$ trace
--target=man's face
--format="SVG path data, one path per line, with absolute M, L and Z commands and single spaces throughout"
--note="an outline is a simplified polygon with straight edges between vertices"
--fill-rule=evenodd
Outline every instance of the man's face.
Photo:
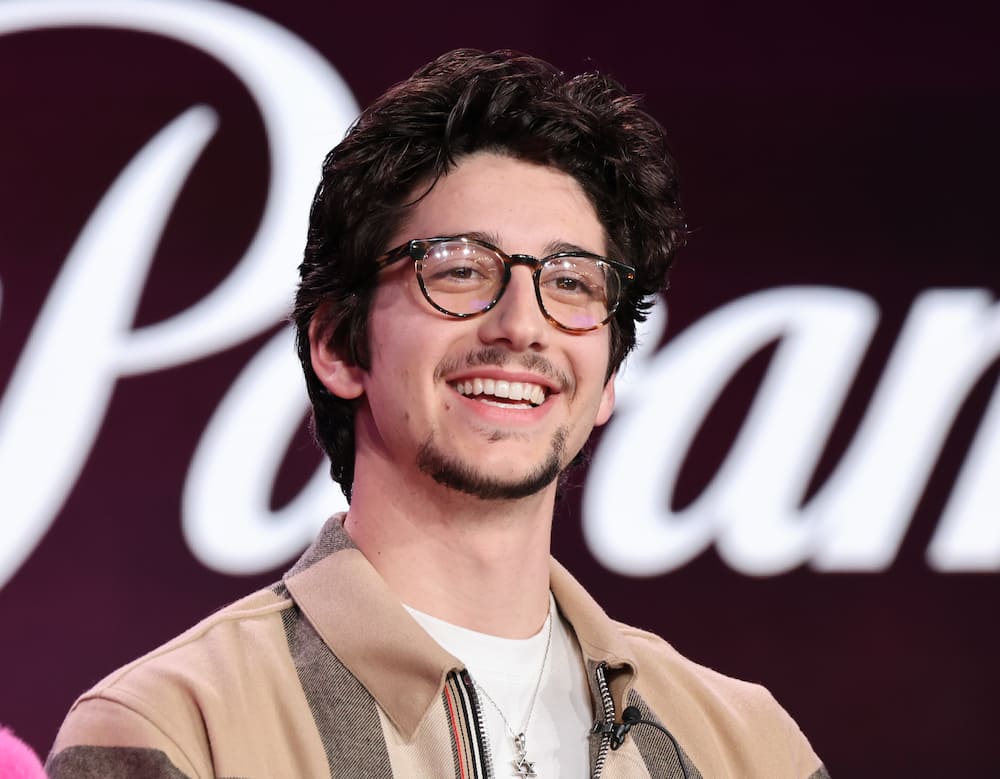
M 466 320 L 453 319 L 433 309 L 420 293 L 412 262 L 406 260 L 383 271 L 370 311 L 371 369 L 359 375 L 363 393 L 356 420 L 356 438 L 361 468 L 363 452 L 385 460 L 404 479 L 410 473 L 485 499 L 507 499 L 528 496 L 551 484 L 584 444 L 594 425 L 605 423 L 613 408 L 613 387 L 605 380 L 609 357 L 608 328 L 575 335 L 554 328 L 539 311 L 529 267 L 514 266 L 508 287 L 498 304 L 485 314 Z M 411 210 L 390 246 L 416 238 L 468 235 L 484 238 L 509 254 L 522 253 L 540 257 L 573 247 L 603 255 L 606 249 L 603 228 L 581 186 L 571 176 L 554 169 L 487 152 L 465 158 Z M 529 399 L 503 398 L 505 381 L 509 394 Z

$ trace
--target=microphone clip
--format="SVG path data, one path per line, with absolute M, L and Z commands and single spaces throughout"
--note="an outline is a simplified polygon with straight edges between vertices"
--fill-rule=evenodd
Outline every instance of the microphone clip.
M 633 706 L 629 706 L 624 711 L 622 717 L 623 721 L 619 723 L 612 722 L 598 721 L 594 724 L 593 733 L 610 737 L 610 749 L 615 751 L 622 746 L 632 726 L 641 720 L 642 716 L 640 710 Z

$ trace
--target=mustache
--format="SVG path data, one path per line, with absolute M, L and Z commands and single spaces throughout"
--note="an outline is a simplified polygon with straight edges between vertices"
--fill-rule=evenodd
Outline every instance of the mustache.
M 547 379 L 557 386 L 561 392 L 572 393 L 575 389 L 575 380 L 569 375 L 555 366 L 545 357 L 532 353 L 513 353 L 498 346 L 487 346 L 470 351 L 463 356 L 449 357 L 440 363 L 435 372 L 435 379 L 440 380 L 467 367 L 488 366 L 503 368 L 516 367 L 539 375 Z

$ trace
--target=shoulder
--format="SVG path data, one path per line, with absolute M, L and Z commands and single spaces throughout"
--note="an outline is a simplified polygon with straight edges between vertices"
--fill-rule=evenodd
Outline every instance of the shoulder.
M 637 665 L 633 691 L 654 711 L 663 713 L 667 726 L 688 750 L 705 775 L 735 775 L 808 777 L 822 775 L 822 765 L 795 721 L 764 686 L 730 677 L 687 658 L 661 637 L 649 632 L 620 623 L 614 623 L 630 648 Z
M 237 675 L 246 670 L 248 662 L 258 663 L 270 644 L 283 640 L 282 613 L 294 605 L 279 586 L 255 592 L 217 611 L 175 638 L 109 675 L 83 695 L 82 699 L 122 691 L 139 692 L 149 679 L 171 679 L 182 686 L 195 688 L 211 679 Z
M 744 710 L 753 711 L 778 707 L 773 697 L 763 686 L 730 677 L 692 660 L 683 655 L 664 639 L 656 634 L 622 623 L 614 622 L 637 660 L 637 686 L 645 686 L 650 683 L 667 683 L 705 699 L 706 703 L 725 702 L 727 707 L 735 712 Z
M 212 764 L 206 722 L 226 729 L 237 727 L 242 713 L 262 704 L 261 679 L 271 679 L 266 688 L 295 679 L 295 669 L 288 657 L 282 614 L 294 606 L 280 586 L 259 591 L 223 608 L 167 643 L 108 675 L 76 700 L 61 728 L 51 755 L 80 753 L 80 749 L 132 749 L 163 755 L 186 774 L 201 775 Z

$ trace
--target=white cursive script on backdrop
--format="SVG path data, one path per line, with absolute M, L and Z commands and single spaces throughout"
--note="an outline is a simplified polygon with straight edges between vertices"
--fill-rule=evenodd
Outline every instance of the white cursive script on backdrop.
M 1000 353 L 1000 309 L 985 290 L 929 290 L 917 298 L 861 425 L 831 477 L 804 507 L 803 493 L 879 319 L 877 303 L 861 292 L 814 287 L 773 289 L 745 297 L 709 314 L 657 351 L 667 309 L 658 308 L 618 383 L 619 408 L 594 455 L 584 492 L 583 527 L 591 551 L 608 568 L 632 576 L 653 576 L 681 567 L 713 543 L 734 570 L 768 576 L 807 563 L 822 571 L 882 570 L 892 562 L 956 413 L 975 382 Z M 17 0 L 0 5 L 0 34 L 53 27 L 102 26 L 164 35 L 207 51 L 241 78 L 261 110 L 270 149 L 271 181 L 261 225 L 243 259 L 220 286 L 190 309 L 154 325 L 133 329 L 134 316 L 153 252 L 178 193 L 216 127 L 217 117 L 209 106 L 193 106 L 156 134 L 118 176 L 83 229 L 44 304 L 0 404 L 0 587 L 19 569 L 49 527 L 86 462 L 118 377 L 169 368 L 230 347 L 275 324 L 289 304 L 309 206 L 319 162 L 358 112 L 352 96 L 330 64 L 301 40 L 261 16 L 218 2 L 99 0 Z M 269 570 L 295 555 L 329 513 L 346 505 L 322 466 L 299 495 L 278 513 L 267 506 L 280 458 L 307 405 L 289 334 L 283 331 L 252 359 L 226 394 L 201 437 L 184 484 L 182 530 L 195 557 L 217 571 L 240 574 Z M 942 571 L 1000 571 L 1000 391 L 992 399 L 928 549 L 930 566 Z M 752 408 L 722 467 L 700 497 L 681 512 L 668 509 L 672 488 L 697 429 L 729 378 L 758 350 L 777 339 L 778 346 Z M 66 375 L 73 376 L 73 393 L 63 392 Z
M 295 257 L 300 255 L 319 163 L 357 115 L 356 101 L 338 74 L 321 55 L 287 30 L 251 12 L 224 3 L 176 0 L 17 0 L 0 4 L 0 35 L 47 28 L 85 26 L 139 31 L 169 37 L 213 55 L 243 82 L 260 109 L 269 143 L 271 178 L 261 225 L 232 275 L 196 305 L 164 321 L 138 329 L 130 328 L 152 255 L 181 186 L 216 128 L 216 113 L 208 106 L 192 106 L 151 139 L 116 179 L 81 232 L 45 302 L 0 404 L 0 587 L 14 574 L 50 526 L 86 462 L 118 377 L 163 369 L 222 350 L 273 326 L 287 311 L 295 284 Z M 265 525 L 275 549 L 268 562 L 275 565 L 313 534 L 318 520 L 343 502 L 327 478 L 326 490 L 312 489 L 275 517 L 265 501 L 238 505 L 239 517 L 220 524 L 210 500 L 202 500 L 196 473 L 184 499 L 184 530 L 195 555 L 219 570 L 245 571 L 268 563 L 257 553 L 243 552 L 239 535 L 225 540 L 240 551 L 222 549 L 221 534 L 246 533 L 248 546 Z M 290 408 L 299 419 L 307 407 L 300 381 L 292 392 L 286 379 L 299 371 L 290 347 L 272 360 L 274 370 L 258 377 L 258 391 L 269 399 L 259 418 Z M 229 471 L 224 490 L 230 494 L 247 494 L 258 475 L 249 468 Z M 258 438 L 243 453 L 256 463 L 255 453 L 275 444 Z M 231 392 L 220 406 L 219 419 L 234 400 Z M 73 392 L 65 392 L 65 376 L 73 376 Z M 208 430 L 205 445 L 212 447 L 213 430 Z
M 822 571 L 880 571 L 891 565 L 954 419 L 974 384 L 1000 355 L 1000 308 L 986 289 L 928 290 L 916 298 L 858 431 L 832 474 L 804 507 L 800 503 L 878 320 L 877 304 L 863 293 L 822 287 L 774 289 L 744 297 L 703 317 L 660 351 L 640 350 L 620 375 L 617 410 L 590 464 L 583 502 L 585 537 L 594 556 L 610 569 L 630 576 L 655 576 L 685 565 L 714 541 L 723 559 L 735 570 L 754 575 L 776 575 L 807 562 Z M 930 565 L 940 571 L 1000 571 L 1000 390 L 995 391 L 927 552 Z M 777 340 L 777 348 L 746 420 L 718 473 L 695 501 L 680 512 L 668 508 L 677 475 L 700 424 L 733 374 L 764 346 Z M 665 319 L 650 319 L 641 338 L 657 344 Z

